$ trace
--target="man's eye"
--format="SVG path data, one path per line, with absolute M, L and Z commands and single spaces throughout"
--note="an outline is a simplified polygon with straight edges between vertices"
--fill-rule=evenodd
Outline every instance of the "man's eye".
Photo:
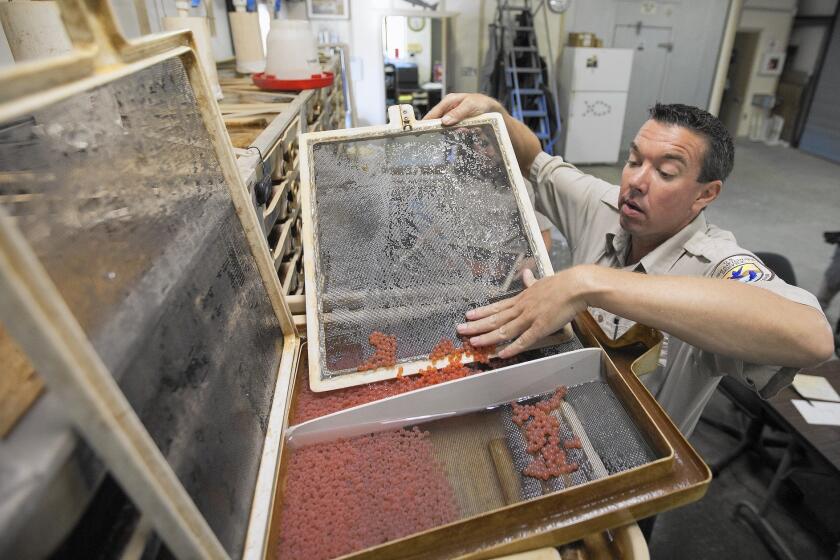
M 672 178 L 674 176 L 673 174 L 669 174 L 660 170 L 659 169 L 659 173 L 662 178 L 667 180 Z
M 639 162 L 629 159 L 626 161 L 626 165 L 631 166 L 629 167 L 634 167 L 639 165 Z

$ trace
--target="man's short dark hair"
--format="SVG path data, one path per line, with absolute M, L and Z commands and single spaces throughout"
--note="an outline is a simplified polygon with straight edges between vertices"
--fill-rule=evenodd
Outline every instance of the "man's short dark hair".
M 674 125 L 686 128 L 705 137 L 707 146 L 702 163 L 698 181 L 702 183 L 718 180 L 723 181 L 732 171 L 734 164 L 734 146 L 731 135 L 719 119 L 706 111 L 696 107 L 679 104 L 662 104 L 658 103 L 649 110 L 650 118 L 660 123 Z

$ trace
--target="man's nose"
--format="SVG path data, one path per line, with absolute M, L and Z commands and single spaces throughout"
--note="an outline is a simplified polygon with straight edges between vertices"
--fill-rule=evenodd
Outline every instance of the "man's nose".
M 633 169 L 630 178 L 629 184 L 632 189 L 638 191 L 643 194 L 647 192 L 649 186 L 651 175 L 651 167 L 647 164 L 643 164 Z

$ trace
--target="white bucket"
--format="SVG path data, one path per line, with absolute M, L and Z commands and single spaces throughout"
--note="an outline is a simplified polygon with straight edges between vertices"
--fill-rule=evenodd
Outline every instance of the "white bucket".
M 18 62 L 54 56 L 70 52 L 73 47 L 60 16 L 58 5 L 53 1 L 17 1 L 0 3 L 0 20 L 14 60 Z
M 272 75 L 281 80 L 291 80 L 308 79 L 314 74 L 318 74 L 322 72 L 318 57 L 317 45 L 308 20 L 290 20 L 274 19 L 271 23 L 271 27 L 267 41 L 267 49 L 266 74 Z
M 229 16 L 233 38 L 237 72 L 244 74 L 262 72 L 266 65 L 258 13 L 254 12 L 230 12 Z

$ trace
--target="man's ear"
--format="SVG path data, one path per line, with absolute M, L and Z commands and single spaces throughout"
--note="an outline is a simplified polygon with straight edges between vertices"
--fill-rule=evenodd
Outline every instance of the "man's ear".
M 696 213 L 701 211 L 718 197 L 722 188 L 722 181 L 716 180 L 703 184 L 693 205 L 693 209 Z

